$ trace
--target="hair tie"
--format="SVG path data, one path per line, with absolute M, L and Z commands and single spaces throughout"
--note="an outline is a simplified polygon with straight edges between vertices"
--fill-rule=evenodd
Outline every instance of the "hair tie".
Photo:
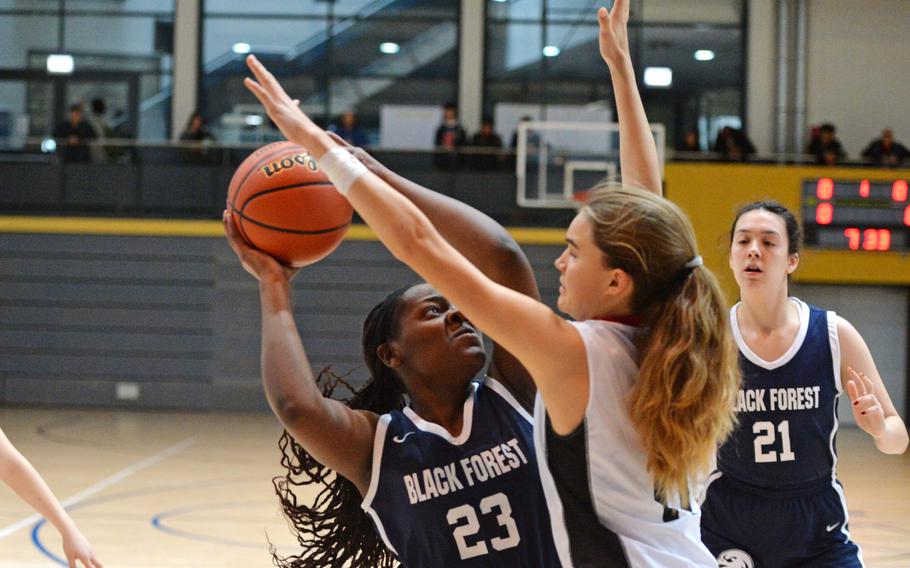
M 693 269 L 704 264 L 703 259 L 700 255 L 696 255 L 694 258 L 684 264 L 684 268 Z

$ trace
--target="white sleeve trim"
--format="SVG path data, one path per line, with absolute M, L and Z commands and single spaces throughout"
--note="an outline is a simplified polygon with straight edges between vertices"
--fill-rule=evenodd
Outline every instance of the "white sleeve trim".
M 831 351 L 833 368 L 833 373 L 835 385 L 838 394 L 843 393 L 843 387 L 841 375 L 841 353 L 837 328 L 838 317 L 834 311 L 826 311 L 829 341 Z
M 378 531 L 383 541 L 388 549 L 398 556 L 397 552 L 388 539 L 384 526 L 381 521 L 378 514 L 372 507 L 372 503 L 374 499 L 378 488 L 383 450 L 388 426 L 391 420 L 391 414 L 383 414 L 378 421 L 374 441 L 371 476 L 369 487 L 361 505 L 362 509 L 371 516 Z
M 377 490 L 379 481 L 382 457 L 385 439 L 388 426 L 391 420 L 391 415 L 385 414 L 379 418 L 374 437 L 371 473 L 370 481 L 367 492 L 363 499 L 361 507 L 366 511 L 371 510 L 371 506 Z

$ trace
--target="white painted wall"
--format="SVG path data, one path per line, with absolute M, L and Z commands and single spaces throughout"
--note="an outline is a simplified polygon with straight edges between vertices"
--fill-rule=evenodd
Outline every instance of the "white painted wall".
M 903 0 L 865 0 L 860 3 L 849 0 L 809 0 L 807 119 L 810 125 L 826 121 L 833 122 L 838 128 L 838 136 L 851 156 L 857 156 L 870 140 L 878 135 L 883 127 L 893 127 L 897 138 L 910 144 L 910 115 L 907 111 L 910 91 L 910 2 Z

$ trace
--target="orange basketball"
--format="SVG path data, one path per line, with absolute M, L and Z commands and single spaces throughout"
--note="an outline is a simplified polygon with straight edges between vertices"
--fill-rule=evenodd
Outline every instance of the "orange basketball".
M 285 141 L 265 145 L 246 158 L 233 175 L 228 192 L 227 207 L 239 232 L 247 243 L 289 265 L 302 266 L 314 263 L 331 253 L 341 242 L 351 222 L 352 208 L 346 199 L 339 194 L 304 148 L 291 142 Z

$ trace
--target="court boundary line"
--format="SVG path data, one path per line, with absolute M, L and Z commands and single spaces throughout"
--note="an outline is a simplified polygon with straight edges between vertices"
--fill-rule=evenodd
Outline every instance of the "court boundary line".
M 191 436 L 140 461 L 135 463 L 104 479 L 61 501 L 61 505 L 66 509 L 141 471 L 150 467 L 193 445 L 197 441 L 197 436 Z M 37 512 L 27 517 L 0 529 L 0 540 L 7 538 L 21 529 L 44 519 L 42 515 Z

